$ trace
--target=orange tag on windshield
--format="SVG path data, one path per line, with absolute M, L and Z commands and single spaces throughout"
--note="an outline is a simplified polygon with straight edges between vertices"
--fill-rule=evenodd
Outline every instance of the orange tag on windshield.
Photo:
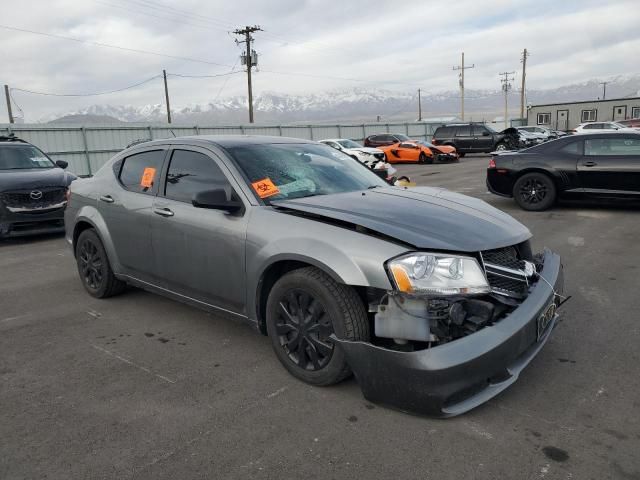
M 144 169 L 141 179 L 140 184 L 140 185 L 145 188 L 151 188 L 152 186 L 156 171 L 156 169 L 151 167 L 148 167 Z
M 280 193 L 278 187 L 268 177 L 261 180 L 252 183 L 252 186 L 260 198 L 266 198 Z

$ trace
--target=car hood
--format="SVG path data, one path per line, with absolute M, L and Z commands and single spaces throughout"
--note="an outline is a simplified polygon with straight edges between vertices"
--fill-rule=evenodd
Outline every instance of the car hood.
M 510 216 L 481 200 L 439 188 L 421 187 L 408 189 L 397 187 L 384 187 L 371 190 L 276 201 L 270 203 L 277 208 L 304 213 L 322 220 L 322 218 L 351 223 L 392 238 L 416 248 L 468 252 L 480 251 L 514 245 L 530 238 L 531 234 L 527 228 Z
M 382 153 L 383 153 L 380 149 L 376 148 L 366 147 L 361 147 L 359 148 L 344 149 L 351 152 L 362 152 L 371 154 Z
M 31 189 L 45 187 L 68 186 L 76 177 L 72 174 L 60 168 L 42 169 L 6 170 L 0 170 L 0 192 L 10 190 L 18 190 Z

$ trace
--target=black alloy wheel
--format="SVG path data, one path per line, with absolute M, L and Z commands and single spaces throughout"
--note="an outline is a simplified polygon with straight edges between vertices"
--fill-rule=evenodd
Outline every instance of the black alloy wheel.
M 126 287 L 125 282 L 117 279 L 113 272 L 104 247 L 100 238 L 93 229 L 87 229 L 80 234 L 75 244 L 75 251 L 78 271 L 84 287 L 89 294 L 97 298 L 106 298 L 121 293 Z
M 266 327 L 275 353 L 282 365 L 294 376 L 312 385 L 329 385 L 337 383 L 352 374 L 343 351 L 331 338 L 333 334 L 340 339 L 369 341 L 369 323 L 365 305 L 359 295 L 352 287 L 336 282 L 333 278 L 317 268 L 309 266 L 290 271 L 277 280 L 269 292 L 266 307 Z
M 556 188 L 551 178 L 542 173 L 534 172 L 525 175 L 519 178 L 516 182 L 513 189 L 513 196 L 520 207 L 526 210 L 535 211 L 540 211 L 548 209 L 555 203 L 556 197 Z
M 287 354 L 290 360 L 303 370 L 317 371 L 325 367 L 330 361 L 334 347 L 330 337 L 334 330 L 325 308 L 320 301 L 307 291 L 296 289 L 289 292 L 285 297 L 280 300 L 278 315 L 275 326 L 280 344 Z
M 91 289 L 96 291 L 99 290 L 102 284 L 104 275 L 104 261 L 97 247 L 90 238 L 85 238 L 83 242 L 78 247 L 78 259 L 81 276 L 86 286 Z
M 428 157 L 424 152 L 421 152 L 419 158 L 419 163 L 424 164 L 429 163 L 433 163 L 433 158 Z

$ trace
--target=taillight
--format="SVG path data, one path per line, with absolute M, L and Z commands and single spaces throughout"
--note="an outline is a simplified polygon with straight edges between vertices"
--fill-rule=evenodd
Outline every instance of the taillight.
M 496 168 L 496 164 L 494 158 L 491 158 L 489 162 L 489 166 L 488 168 L 492 169 Z

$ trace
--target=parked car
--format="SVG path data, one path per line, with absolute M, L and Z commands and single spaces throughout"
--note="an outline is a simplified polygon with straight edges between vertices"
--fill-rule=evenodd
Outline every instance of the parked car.
M 490 191 L 495 194 L 514 198 L 517 204 L 525 210 L 541 211 L 552 207 L 558 198 L 615 198 L 640 199 L 640 133 L 617 133 L 613 133 L 567 136 L 551 142 L 547 142 L 520 152 L 510 152 L 496 155 L 491 159 L 487 173 L 487 184 Z
M 616 122 L 590 122 L 586 123 L 583 123 L 571 131 L 571 133 L 580 134 L 585 134 L 602 133 L 622 131 L 638 131 L 633 128 L 626 126 Z
M 468 153 L 489 153 L 495 151 L 504 151 L 510 148 L 504 134 L 499 133 L 483 124 L 468 123 L 452 124 L 439 127 L 435 131 L 432 139 L 432 143 L 437 146 L 444 145 L 449 145 L 455 148 L 458 153 L 461 157 Z
M 394 134 L 387 133 L 383 134 L 377 134 L 368 136 L 364 141 L 364 147 L 378 147 L 387 146 L 406 141 L 412 141 L 409 137 L 403 134 Z
M 0 136 L 0 238 L 12 237 L 45 233 L 60 232 L 64 230 L 64 209 L 67 202 L 66 198 L 68 187 L 76 177 L 72 174 L 64 171 L 68 163 L 60 160 L 55 162 L 37 147 L 12 135 L 10 136 Z
M 403 142 L 384 147 L 380 147 L 385 153 L 389 163 L 405 163 L 409 162 L 422 163 L 446 162 L 457 161 L 458 157 L 453 147 L 447 146 L 442 147 L 449 152 L 441 151 L 434 147 L 431 148 L 421 142 L 409 141 Z
M 66 213 L 68 241 L 72 247 L 83 286 L 89 294 L 102 299 L 122 292 L 128 283 L 205 309 L 247 320 L 269 337 L 277 358 L 292 375 L 315 386 L 333 384 L 355 372 L 366 399 L 411 412 L 447 416 L 458 415 L 485 402 L 513 383 L 550 337 L 556 323 L 564 279 L 559 256 L 548 250 L 533 256 L 529 230 L 513 218 L 482 201 L 438 188 L 404 188 L 390 186 L 360 163 L 327 146 L 305 140 L 254 136 L 199 136 L 150 141 L 118 153 L 90 179 L 74 182 Z
M 518 126 L 520 127 L 515 127 L 517 130 L 526 132 L 532 135 L 537 138 L 541 138 L 541 141 L 545 141 L 555 139 L 559 137 L 558 133 L 555 131 L 545 127 L 539 126 Z
M 368 165 L 373 162 L 385 160 L 385 155 L 383 151 L 377 148 L 365 147 L 350 139 L 324 139 L 319 141 L 352 157 Z
M 632 119 L 620 120 L 616 122 L 624 126 L 624 127 L 635 128 L 640 128 L 640 118 L 634 118 Z

